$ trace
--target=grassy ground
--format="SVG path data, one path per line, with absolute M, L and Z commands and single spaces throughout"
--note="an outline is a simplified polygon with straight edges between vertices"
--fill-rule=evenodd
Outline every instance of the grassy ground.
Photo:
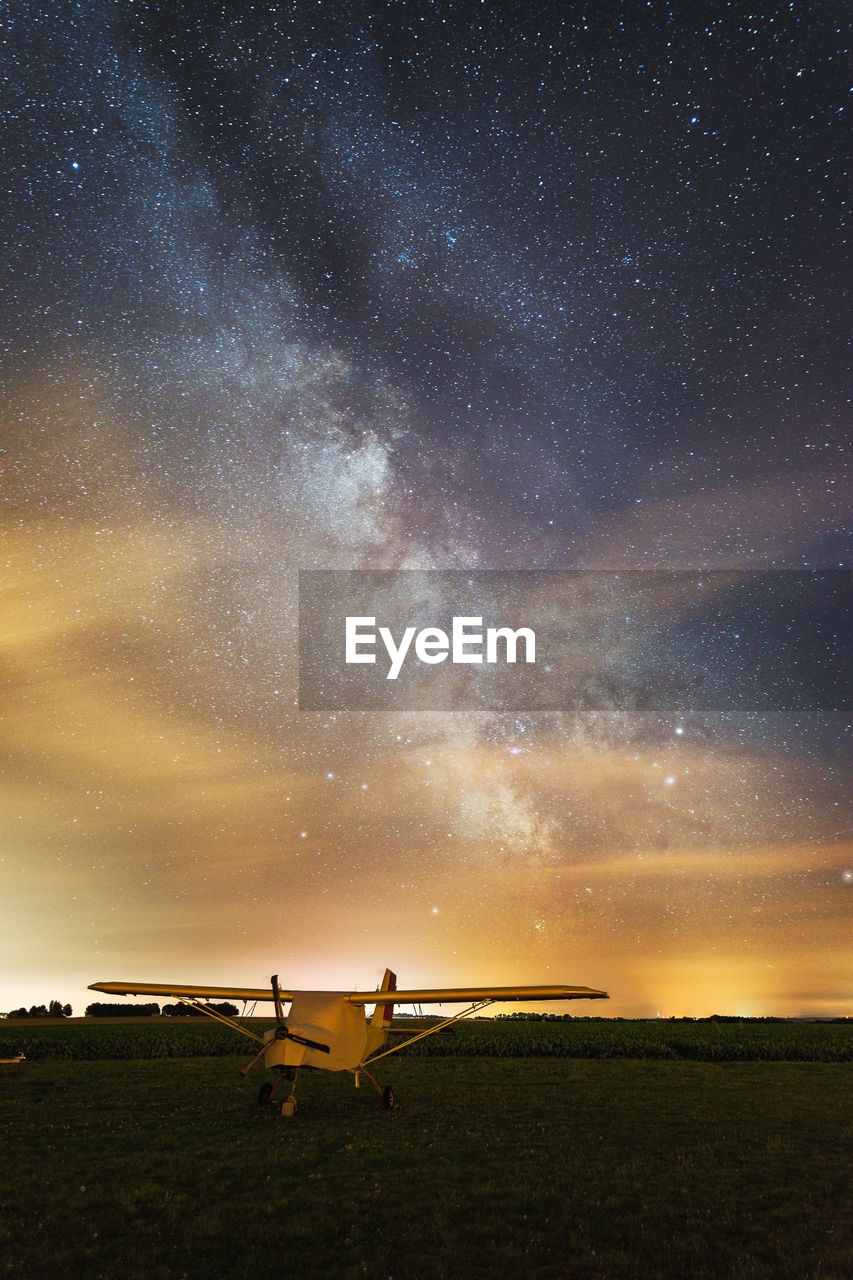
M 386 1113 L 370 1087 L 354 1090 L 349 1077 L 304 1072 L 298 1086 L 299 1112 L 291 1121 L 253 1103 L 257 1085 L 238 1076 L 241 1058 L 29 1063 L 0 1073 L 0 1272 L 22 1280 L 55 1274 L 107 1280 L 311 1280 L 315 1278 L 565 1280 L 623 1279 L 838 1280 L 853 1275 L 849 1185 L 853 1124 L 853 1085 L 849 1064 L 819 1063 L 478 1058 L 398 1058 L 383 1065 L 381 1080 L 393 1082 L 398 1106 Z

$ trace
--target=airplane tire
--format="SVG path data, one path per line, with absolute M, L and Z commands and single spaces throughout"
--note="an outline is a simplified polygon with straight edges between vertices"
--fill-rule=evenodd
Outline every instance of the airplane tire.
M 260 1087 L 257 1099 L 258 1105 L 266 1105 L 271 1104 L 273 1092 L 273 1084 L 268 1081 L 263 1083 Z
M 382 1099 L 384 1108 L 390 1110 L 394 1108 L 394 1095 L 392 1087 L 389 1085 L 383 1089 Z

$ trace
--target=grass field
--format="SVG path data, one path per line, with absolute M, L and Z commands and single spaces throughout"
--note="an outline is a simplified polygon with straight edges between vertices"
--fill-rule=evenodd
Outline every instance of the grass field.
M 0 1069 L 1 1206 L 0 1271 L 22 1280 L 54 1274 L 119 1280 L 368 1277 L 376 1280 L 634 1278 L 843 1280 L 853 1274 L 849 1194 L 853 1124 L 851 1066 L 833 1061 L 698 1061 L 648 1057 L 448 1056 L 439 1061 L 410 1054 L 383 1063 L 381 1081 L 394 1083 L 397 1107 L 386 1113 L 370 1087 L 354 1090 L 348 1077 L 303 1072 L 298 1085 L 299 1112 L 291 1121 L 253 1103 L 261 1072 L 247 1082 L 238 1073 L 247 1056 L 82 1061 L 52 1057 Z M 37 1028 L 58 1046 L 75 1028 Z

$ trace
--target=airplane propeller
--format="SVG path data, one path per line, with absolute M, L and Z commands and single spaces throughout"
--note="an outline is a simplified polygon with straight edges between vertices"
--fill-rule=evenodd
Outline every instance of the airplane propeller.
M 284 1022 L 283 1008 L 277 974 L 271 976 L 271 984 L 275 1010 L 277 1022 L 280 1024 Z
M 285 1021 L 278 979 L 278 975 L 272 975 L 271 982 L 273 1000 L 278 1024 L 275 1029 L 273 1037 L 276 1041 L 288 1039 L 303 1046 L 325 1054 L 330 1054 L 330 1045 L 312 1040 L 289 1030 Z M 266 1042 L 249 1063 L 242 1069 L 241 1074 L 246 1075 L 262 1057 L 269 1046 Z
M 279 1024 L 275 1029 L 274 1038 L 279 1040 L 288 1039 L 309 1048 L 326 1053 L 330 1053 L 330 1046 L 290 1032 L 284 1019 L 283 1008 L 278 980 L 278 975 L 272 975 L 271 984 L 277 1020 Z

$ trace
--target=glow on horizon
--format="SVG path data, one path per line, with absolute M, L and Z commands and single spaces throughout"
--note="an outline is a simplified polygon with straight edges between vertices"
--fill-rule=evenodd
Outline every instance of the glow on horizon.
M 2 844 L 4 968 L 0 1008 L 59 1000 L 81 1010 L 89 981 L 120 978 L 262 984 L 274 968 L 293 986 L 366 989 L 389 964 L 408 985 L 566 981 L 609 990 L 611 1002 L 589 1007 L 598 1016 L 654 1016 L 660 1009 L 693 1016 L 750 1009 L 768 1015 L 848 1012 L 850 1001 L 849 913 L 853 843 L 846 835 L 849 794 L 838 762 L 807 742 L 737 724 L 668 724 L 654 732 L 631 718 L 563 724 L 547 716 L 518 723 L 482 715 L 301 715 L 294 705 L 295 604 L 277 539 L 259 522 L 254 537 L 188 512 L 171 512 L 169 522 L 140 502 L 129 513 L 107 478 L 104 503 L 115 517 L 10 528 L 0 636 L 7 767 L 0 783 L 5 824 Z M 243 610 L 244 578 L 253 574 L 265 585 L 264 601 L 241 636 L 245 660 L 234 661 L 230 619 Z

